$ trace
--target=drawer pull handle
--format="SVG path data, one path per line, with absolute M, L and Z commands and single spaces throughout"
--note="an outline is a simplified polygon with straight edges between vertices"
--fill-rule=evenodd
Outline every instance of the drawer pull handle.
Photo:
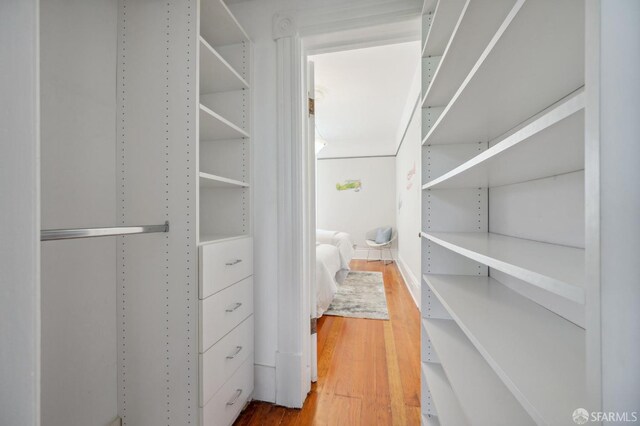
M 241 395 L 242 393 L 242 389 L 237 389 L 235 395 L 231 400 L 226 403 L 227 406 L 231 406 L 235 404 Z
M 226 266 L 233 266 L 237 264 L 242 262 L 242 259 L 236 259 L 230 262 L 225 263 Z
M 229 313 L 233 312 L 239 308 L 242 304 L 241 302 L 237 302 L 232 306 L 234 307 L 228 308 L 227 307 L 226 312 Z
M 226 358 L 230 360 L 233 359 L 242 351 L 243 347 L 241 346 L 237 346 L 235 352 L 231 355 L 227 356 Z

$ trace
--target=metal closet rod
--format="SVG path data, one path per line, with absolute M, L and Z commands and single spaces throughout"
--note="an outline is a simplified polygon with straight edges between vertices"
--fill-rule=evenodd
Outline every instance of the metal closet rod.
M 113 236 L 150 233 L 169 232 L 169 220 L 160 225 L 123 226 L 117 227 L 91 228 L 58 229 L 44 230 L 41 231 L 41 241 L 45 241 L 71 239 L 87 238 Z

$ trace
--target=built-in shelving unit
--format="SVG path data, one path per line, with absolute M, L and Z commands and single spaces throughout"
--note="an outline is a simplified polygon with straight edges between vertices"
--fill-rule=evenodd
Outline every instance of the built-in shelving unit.
M 201 76 L 200 83 L 200 93 L 206 94 L 211 93 L 243 89 L 248 89 L 249 85 L 243 77 L 201 36 L 200 39 L 200 72 Z
M 584 138 L 586 91 L 584 84 L 584 3 L 579 0 L 501 0 L 489 2 L 440 2 L 434 7 L 423 7 L 423 14 L 431 13 L 429 19 L 423 18 L 422 99 L 422 162 L 423 166 L 422 251 L 423 288 L 422 301 L 422 363 L 427 392 L 423 396 L 423 423 L 462 424 L 572 424 L 571 412 L 586 404 L 585 338 L 584 319 L 586 299 L 584 208 L 585 143 Z M 461 418 L 446 417 L 456 410 Z
M 223 140 L 241 138 L 248 138 L 249 134 L 241 128 L 223 117 L 219 114 L 203 105 L 200 105 L 200 141 L 208 141 Z
M 453 320 L 437 319 L 423 319 L 423 325 L 427 331 L 436 350 L 440 356 L 443 368 L 466 416 L 473 420 L 472 424 L 500 426 L 529 425 L 535 424 L 517 400 Z M 474 371 L 473 375 L 466 374 L 467 369 Z
M 199 244 L 207 244 L 223 238 L 249 235 L 251 231 L 250 222 L 250 171 L 251 167 L 250 142 L 250 80 L 251 54 L 249 37 L 222 0 L 202 0 L 200 8 L 199 61 L 199 153 L 198 157 L 199 173 Z
M 238 188 L 236 187 L 244 188 L 248 188 L 249 186 L 247 183 L 240 181 L 206 173 L 200 171 L 200 187 L 212 187 L 216 188 L 219 187 Z
M 584 85 L 584 54 L 567 54 L 575 51 L 579 43 L 584 43 L 584 12 L 576 13 L 575 3 L 571 1 L 553 2 L 546 0 L 540 2 L 520 0 L 514 6 L 477 61 L 435 123 L 425 135 L 423 142 L 429 144 L 459 143 L 463 141 L 492 140 Z M 579 46 L 577 53 L 583 52 L 584 48 Z
M 564 99 L 512 133 L 498 141 L 490 148 L 450 171 L 424 184 L 423 189 L 471 188 L 478 187 L 495 187 L 578 171 L 584 169 L 584 89 L 580 90 Z M 553 150 L 554 156 L 548 156 Z
M 231 425 L 247 402 L 251 400 L 253 391 L 253 262 L 251 228 L 251 41 L 223 0 L 199 0 L 198 69 L 198 152 L 197 156 L 198 210 L 198 269 L 199 289 L 198 294 L 199 366 L 199 425 L 204 426 Z
M 444 425 L 451 425 L 462 426 L 471 424 L 466 417 L 441 365 L 436 363 L 427 362 L 422 364 L 423 373 L 423 377 L 426 377 L 430 384 L 430 389 L 438 415 L 439 422 Z
M 501 271 L 558 295 L 578 303 L 584 303 L 584 249 L 576 248 L 490 233 L 432 233 L 423 233 L 424 237 L 449 250 Z
M 567 407 L 581 407 L 586 400 L 585 373 L 585 333 L 583 329 L 513 291 L 491 277 L 458 276 L 452 275 L 425 275 L 424 280 L 454 319 L 457 325 L 499 377 L 504 385 L 510 389 L 536 423 L 553 425 L 567 423 Z M 455 360 L 443 360 L 454 355 L 447 346 L 447 354 L 438 352 L 444 365 Z M 437 339 L 433 329 L 427 326 L 427 331 L 438 349 Z M 474 380 L 478 377 L 477 369 L 466 363 L 466 368 L 474 372 Z M 473 379 L 467 374 L 467 383 Z M 458 369 L 452 376 L 463 371 Z

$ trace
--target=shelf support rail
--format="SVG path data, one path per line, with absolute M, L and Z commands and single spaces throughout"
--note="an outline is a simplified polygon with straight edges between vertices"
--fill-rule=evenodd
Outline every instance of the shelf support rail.
M 167 220 L 164 224 L 156 225 L 124 226 L 115 227 L 93 228 L 56 229 L 42 230 L 40 241 L 46 241 L 72 239 L 100 237 L 152 233 L 169 232 L 169 223 Z

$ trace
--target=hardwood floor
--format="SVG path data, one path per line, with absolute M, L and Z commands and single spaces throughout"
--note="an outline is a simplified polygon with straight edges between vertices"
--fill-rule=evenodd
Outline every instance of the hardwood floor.
M 290 409 L 263 402 L 253 401 L 234 424 L 239 426 L 294 425 L 298 426 L 315 425 L 365 426 L 392 425 L 420 425 L 420 314 L 404 283 L 395 263 L 385 266 L 380 263 L 355 260 L 350 263 L 353 271 L 378 271 L 383 272 L 390 321 L 373 320 L 323 316 L 318 323 L 318 367 L 319 379 L 312 389 L 302 409 Z

